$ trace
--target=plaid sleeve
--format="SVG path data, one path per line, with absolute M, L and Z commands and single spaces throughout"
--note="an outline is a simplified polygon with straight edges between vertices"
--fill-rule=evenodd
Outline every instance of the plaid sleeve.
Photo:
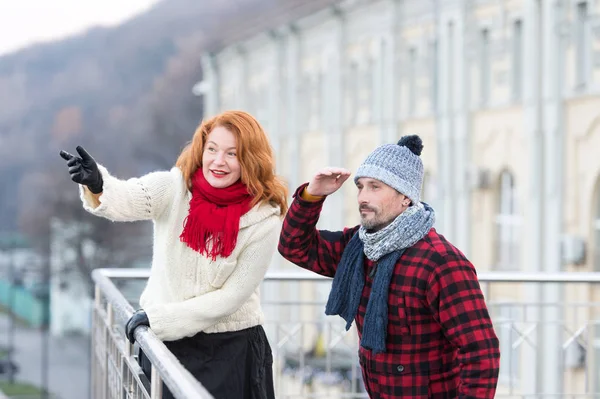
M 293 201 L 284 220 L 279 242 L 278 250 L 284 258 L 301 267 L 327 277 L 334 276 L 345 246 L 355 232 L 356 228 L 333 232 L 325 230 L 318 230 L 316 227 L 325 198 L 314 202 L 303 200 L 300 194 L 308 184 L 304 184 L 298 188 L 293 196 Z
M 439 259 L 430 279 L 429 290 L 427 297 L 428 302 L 434 314 L 448 339 L 459 348 L 459 360 L 461 364 L 461 390 L 458 398 L 465 399 L 477 399 L 494 398 L 499 373 L 500 359 L 499 344 L 473 265 L 465 258 L 452 253 L 443 258 L 438 254 Z

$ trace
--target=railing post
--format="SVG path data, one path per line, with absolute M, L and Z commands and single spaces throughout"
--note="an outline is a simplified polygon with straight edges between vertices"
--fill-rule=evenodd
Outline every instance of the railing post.
M 91 370 L 91 374 L 90 395 L 91 399 L 102 399 L 97 396 L 98 377 L 97 372 L 98 374 L 96 359 L 97 334 L 98 324 L 98 317 L 97 310 L 99 309 L 101 302 L 101 291 L 98 285 L 96 283 L 95 288 L 94 305 L 92 311 L 92 325 L 91 338 L 92 342 L 90 348 Z
M 161 399 L 162 397 L 162 381 L 158 372 L 158 370 L 156 366 L 152 365 L 151 368 L 151 399 Z
M 122 382 L 123 386 L 122 387 L 121 392 L 124 392 L 124 398 L 128 398 L 127 394 L 133 394 L 135 387 L 135 381 L 133 376 L 129 377 L 125 379 L 125 377 L 129 372 L 127 364 L 127 359 L 130 359 L 132 356 L 132 349 L 133 345 L 129 342 L 127 338 L 125 340 L 125 348 L 124 355 L 121 361 L 121 376 L 123 377 Z
M 107 325 L 103 327 L 103 331 L 105 338 L 103 351 L 104 349 L 102 360 L 104 364 L 103 387 L 103 397 L 99 399 L 107 397 L 110 391 L 109 380 L 109 357 L 108 344 L 110 340 L 110 331 L 114 322 L 114 317 L 113 308 L 111 303 L 107 301 L 106 307 L 107 315 Z

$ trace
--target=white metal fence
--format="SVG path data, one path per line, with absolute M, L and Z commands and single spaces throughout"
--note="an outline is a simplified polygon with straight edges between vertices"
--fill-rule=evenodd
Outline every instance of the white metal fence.
M 502 363 L 497 398 L 600 398 L 600 273 L 567 273 L 541 274 L 490 272 L 478 274 L 501 343 Z M 267 318 L 265 326 L 274 354 L 274 377 L 277 399 L 316 398 L 366 398 L 357 357 L 358 344 L 355 330 L 345 331 L 342 319 L 323 315 L 324 303 L 332 280 L 301 271 L 269 272 L 262 288 L 263 307 Z M 135 337 L 153 365 L 152 388 L 132 355 L 132 348 L 124 337 L 122 327 L 133 311 L 139 292 L 129 292 L 127 300 L 118 287 L 125 282 L 138 281 L 138 291 L 149 274 L 148 270 L 103 269 L 95 271 L 96 301 L 94 312 L 92 381 L 92 399 L 117 398 L 160 398 L 160 381 L 164 381 L 177 398 L 209 398 L 208 394 L 149 330 L 140 327 Z M 546 364 L 545 358 L 561 360 L 555 364 Z M 548 392 L 548 386 L 560 386 L 560 390 Z M 548 384 L 552 380 L 559 380 L 558 384 Z
M 93 276 L 96 286 L 95 304 L 93 309 L 92 344 L 92 370 L 91 399 L 158 399 L 162 397 L 162 382 L 164 382 L 177 399 L 187 398 L 212 399 L 212 397 L 203 387 L 179 362 L 160 340 L 146 327 L 136 329 L 136 340 L 152 364 L 151 383 L 146 378 L 132 353 L 132 345 L 125 339 L 123 326 L 132 314 L 134 310 L 110 278 L 111 270 L 95 270 Z M 134 271 L 131 278 L 139 278 Z

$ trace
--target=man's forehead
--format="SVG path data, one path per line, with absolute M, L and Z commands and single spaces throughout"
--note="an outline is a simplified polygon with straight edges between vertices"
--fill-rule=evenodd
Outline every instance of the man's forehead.
M 395 189 L 387 184 L 379 180 L 373 178 L 367 177 L 362 177 L 357 179 L 356 184 L 359 185 L 363 186 L 376 185 L 387 187 L 393 190 L 398 194 L 404 195 Z
M 361 177 L 357 179 L 357 184 L 365 185 L 369 184 L 373 184 L 388 185 L 381 181 L 373 178 L 367 177 Z

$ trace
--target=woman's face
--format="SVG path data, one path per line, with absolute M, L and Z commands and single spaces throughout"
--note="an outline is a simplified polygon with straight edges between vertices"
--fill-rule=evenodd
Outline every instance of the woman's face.
M 204 176 L 211 186 L 218 188 L 225 188 L 235 183 L 240 179 L 241 173 L 241 166 L 237 157 L 237 141 L 235 135 L 227 129 L 218 125 L 208 134 L 203 153 L 202 162 L 202 167 Z

